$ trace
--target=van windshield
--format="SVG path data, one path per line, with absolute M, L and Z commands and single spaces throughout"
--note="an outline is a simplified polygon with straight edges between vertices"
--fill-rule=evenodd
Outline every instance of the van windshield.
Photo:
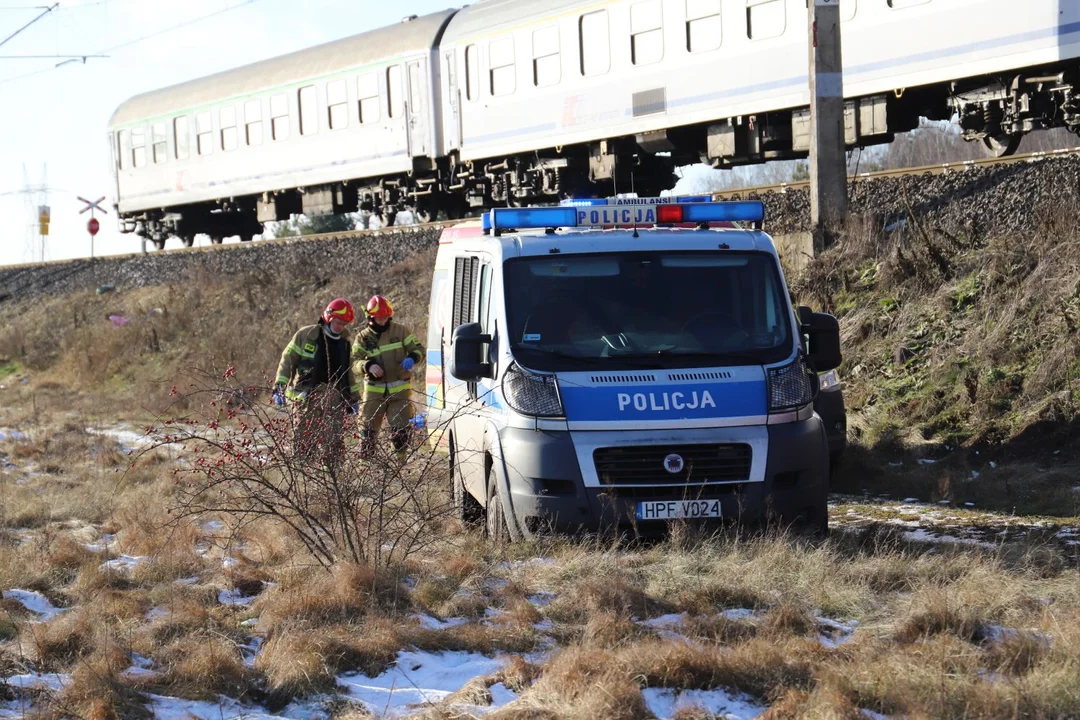
M 505 264 L 505 282 L 510 341 L 513 353 L 526 366 L 541 370 L 597 369 L 609 364 L 614 370 L 630 367 L 666 368 L 775 363 L 791 355 L 791 323 L 785 293 L 772 256 L 761 252 L 669 252 L 585 254 L 511 259 Z

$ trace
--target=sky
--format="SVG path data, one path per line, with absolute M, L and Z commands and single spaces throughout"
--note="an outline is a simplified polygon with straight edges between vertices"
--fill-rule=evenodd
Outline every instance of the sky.
M 405 15 L 423 15 L 465 3 L 445 0 L 403 0 L 395 2 L 371 0 L 77 0 L 60 0 L 56 8 L 0 47 L 0 266 L 40 260 L 36 206 L 46 199 L 40 191 L 32 195 L 32 211 L 22 190 L 27 186 L 40 187 L 46 179 L 51 220 L 45 251 L 45 260 L 90 256 L 91 244 L 79 195 L 92 201 L 104 196 L 107 215 L 95 214 L 101 225 L 93 244 L 94 256 L 141 251 L 139 237 L 118 232 L 114 209 L 115 189 L 110 183 L 107 124 L 116 107 L 134 95 L 399 22 Z M 0 43 L 53 4 L 56 0 L 0 0 Z M 108 55 L 55 66 L 64 58 L 16 59 L 14 55 L 96 55 Z

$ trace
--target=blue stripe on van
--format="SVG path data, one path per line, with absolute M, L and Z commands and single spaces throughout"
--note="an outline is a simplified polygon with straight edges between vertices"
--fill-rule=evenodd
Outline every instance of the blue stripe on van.
M 595 387 L 561 384 L 559 388 L 567 420 L 571 422 L 596 422 L 658 420 L 696 420 L 722 418 L 759 416 L 767 414 L 766 384 L 764 378 L 739 382 L 648 385 L 609 387 Z

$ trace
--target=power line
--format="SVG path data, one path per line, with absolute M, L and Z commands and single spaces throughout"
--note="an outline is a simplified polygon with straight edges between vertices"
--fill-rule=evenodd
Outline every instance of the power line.
M 106 49 L 99 50 L 97 54 L 83 56 L 79 55 L 76 59 L 82 59 L 86 57 L 100 57 L 107 53 L 136 44 L 145 40 L 160 36 L 189 26 L 256 2 L 261 0 L 245 0 L 239 3 L 222 9 L 149 34 Z M 0 79 L 1 85 L 53 71 L 71 61 L 67 60 L 54 66 L 7 78 Z
M 58 2 L 48 7 L 44 7 L 44 11 L 33 19 L 17 30 L 12 34 L 0 42 L 0 46 L 2 46 L 18 35 L 26 29 L 48 14 L 57 7 L 60 6 Z

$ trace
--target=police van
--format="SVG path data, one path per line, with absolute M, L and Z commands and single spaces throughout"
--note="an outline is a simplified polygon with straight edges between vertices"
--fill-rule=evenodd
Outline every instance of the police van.
M 543 532 L 620 528 L 643 534 L 661 532 L 674 520 L 756 521 L 771 518 L 828 530 L 829 445 L 824 423 L 814 409 L 821 374 L 835 369 L 842 362 L 836 318 L 792 305 L 775 245 L 762 228 L 764 209 L 761 202 L 714 202 L 696 197 L 587 199 L 550 207 L 496 208 L 477 220 L 443 230 L 439 243 L 430 298 L 426 387 L 430 440 L 448 451 L 455 508 L 464 521 L 484 521 L 491 537 L 517 539 Z

